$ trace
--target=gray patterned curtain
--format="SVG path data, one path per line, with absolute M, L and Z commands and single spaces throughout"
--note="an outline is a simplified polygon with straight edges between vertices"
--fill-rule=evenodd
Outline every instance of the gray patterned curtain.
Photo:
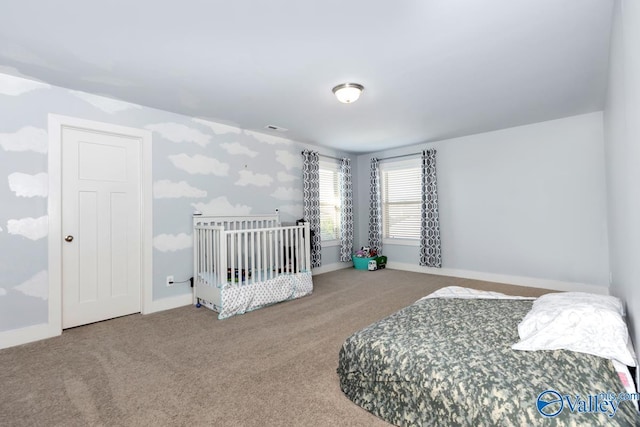
M 379 163 L 377 158 L 371 158 L 370 175 L 370 195 L 369 218 L 369 246 L 372 248 L 377 248 L 379 254 L 382 254 L 382 210 L 381 201 Z
M 319 174 L 319 153 L 314 151 L 305 150 L 302 152 L 303 158 L 303 198 L 304 206 L 303 208 L 305 221 L 309 222 L 311 234 L 311 266 L 312 268 L 321 266 L 321 245 L 320 222 L 320 207 Z
M 351 256 L 353 252 L 353 190 L 350 158 L 342 158 L 340 165 L 340 186 L 341 208 L 341 215 L 340 238 L 341 242 L 340 249 L 340 261 L 344 262 L 351 261 Z
M 422 152 L 422 195 L 421 218 L 420 259 L 419 265 L 423 266 L 434 267 L 440 268 L 442 266 L 438 206 L 436 166 L 436 150 L 426 150 Z

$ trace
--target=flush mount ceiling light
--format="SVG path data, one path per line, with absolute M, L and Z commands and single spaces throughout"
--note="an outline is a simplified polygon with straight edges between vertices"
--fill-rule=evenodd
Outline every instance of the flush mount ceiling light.
M 362 85 L 355 83 L 345 83 L 337 86 L 333 88 L 333 92 L 339 101 L 343 103 L 352 103 L 358 100 L 364 88 Z

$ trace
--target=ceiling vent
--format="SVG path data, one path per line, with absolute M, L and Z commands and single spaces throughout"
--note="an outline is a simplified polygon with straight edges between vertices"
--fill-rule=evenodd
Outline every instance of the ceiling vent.
M 273 125 L 268 125 L 264 128 L 273 131 L 284 132 L 288 131 L 288 129 L 281 127 Z

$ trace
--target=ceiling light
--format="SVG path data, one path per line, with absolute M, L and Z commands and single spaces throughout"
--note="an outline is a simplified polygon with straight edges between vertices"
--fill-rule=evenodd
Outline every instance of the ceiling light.
M 358 100 L 364 88 L 362 85 L 355 83 L 345 83 L 337 86 L 333 88 L 333 92 L 339 101 L 343 103 L 352 103 Z

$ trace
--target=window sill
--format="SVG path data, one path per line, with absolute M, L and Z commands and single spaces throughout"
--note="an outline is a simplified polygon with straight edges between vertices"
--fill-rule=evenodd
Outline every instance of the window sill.
M 321 246 L 324 247 L 340 246 L 341 242 L 340 240 L 324 240 L 322 241 L 321 242 Z
M 419 246 L 419 240 L 415 239 L 399 239 L 395 238 L 393 239 L 385 238 L 387 239 L 383 239 L 383 245 L 392 245 L 413 246 Z

